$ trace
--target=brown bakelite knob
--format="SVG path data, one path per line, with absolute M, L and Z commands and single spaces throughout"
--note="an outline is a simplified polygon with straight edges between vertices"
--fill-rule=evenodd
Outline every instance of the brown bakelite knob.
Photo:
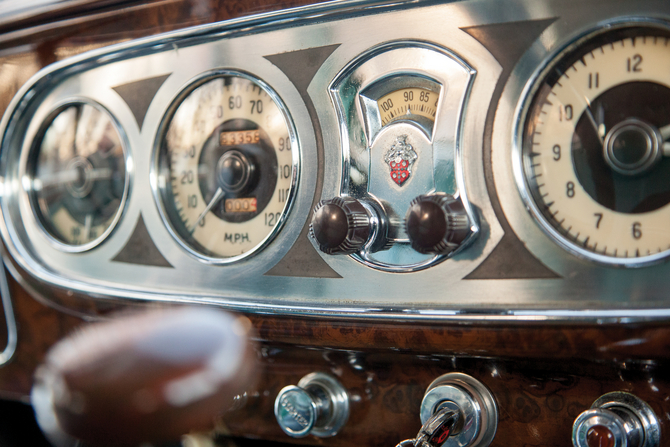
M 406 231 L 413 248 L 420 253 L 446 255 L 459 248 L 470 234 L 470 222 L 461 201 L 448 194 L 433 194 L 419 196 L 411 202 L 406 217 Z
M 321 251 L 328 254 L 352 254 L 357 252 L 366 244 L 372 232 L 371 214 L 359 200 L 348 197 L 336 197 L 336 198 L 319 202 L 315 208 L 309 231 L 318 244 Z
M 59 429 L 71 436 L 98 445 L 137 445 L 144 442 L 158 442 L 176 440 L 189 431 L 211 429 L 216 417 L 230 408 L 236 395 L 244 393 L 256 378 L 255 351 L 249 340 L 250 322 L 245 318 L 238 318 L 218 310 L 207 308 L 173 308 L 120 317 L 110 321 L 92 324 L 61 341 L 50 350 L 43 365 L 37 370 L 33 401 L 39 421 L 55 420 Z

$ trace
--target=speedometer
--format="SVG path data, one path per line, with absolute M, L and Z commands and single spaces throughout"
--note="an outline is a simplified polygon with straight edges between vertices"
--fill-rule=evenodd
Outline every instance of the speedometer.
M 670 233 L 666 230 L 670 217 L 670 95 L 670 33 L 662 28 L 636 26 L 611 30 L 586 40 L 549 67 L 530 104 L 523 134 L 522 164 L 523 186 L 529 190 L 528 203 L 541 224 L 556 241 L 576 254 L 605 263 L 625 265 L 638 265 L 658 260 L 670 255 Z
M 295 191 L 298 169 L 297 141 L 291 120 L 278 95 L 261 81 L 243 73 L 222 73 L 201 79 L 179 97 L 166 124 L 158 155 L 158 171 L 159 201 L 164 219 L 180 243 L 190 252 L 205 260 L 213 262 L 229 262 L 250 255 L 266 244 L 276 234 L 283 223 Z

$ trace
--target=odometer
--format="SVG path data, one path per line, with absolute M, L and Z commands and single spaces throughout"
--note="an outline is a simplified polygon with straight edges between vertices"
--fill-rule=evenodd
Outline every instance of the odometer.
M 291 121 L 278 96 L 266 85 L 259 80 L 240 73 L 227 73 L 209 77 L 197 83 L 177 99 L 174 111 L 167 121 L 157 160 L 158 164 L 160 199 L 165 219 L 180 243 L 189 251 L 204 259 L 215 262 L 225 262 L 238 259 L 256 251 L 271 239 L 282 224 L 294 191 L 297 177 L 297 143 Z

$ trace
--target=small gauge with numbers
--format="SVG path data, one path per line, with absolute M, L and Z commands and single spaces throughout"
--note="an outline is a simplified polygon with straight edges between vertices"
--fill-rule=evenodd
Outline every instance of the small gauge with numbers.
M 421 129 L 429 139 L 432 138 L 442 87 L 439 83 L 426 77 L 413 74 L 404 74 L 386 78 L 382 78 L 360 92 L 360 99 L 370 139 L 374 139 L 381 129 L 397 122 L 409 122 Z
M 278 95 L 261 81 L 246 74 L 226 72 L 206 77 L 197 82 L 177 99 L 172 113 L 166 121 L 158 153 L 157 165 L 160 207 L 167 224 L 177 239 L 188 251 L 209 262 L 221 263 L 234 261 L 258 251 L 274 237 L 284 221 L 295 191 L 298 171 L 297 142 L 292 122 Z
M 645 26 L 615 27 L 582 40 L 560 56 L 547 68 L 530 101 L 522 133 L 520 184 L 529 207 L 544 229 L 563 247 L 580 256 L 607 264 L 637 266 L 655 262 L 670 255 L 670 141 L 670 31 L 652 24 Z
M 29 193 L 33 209 L 42 227 L 59 248 L 69 251 L 84 251 L 96 246 L 108 236 L 121 216 L 129 185 L 129 178 L 126 166 L 126 147 L 118 126 L 107 111 L 97 104 L 90 102 L 71 102 L 55 110 L 42 126 L 33 144 L 27 167 L 30 188 Z

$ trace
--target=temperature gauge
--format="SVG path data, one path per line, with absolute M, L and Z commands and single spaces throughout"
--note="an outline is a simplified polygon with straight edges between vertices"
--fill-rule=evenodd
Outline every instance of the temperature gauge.
M 441 88 L 440 84 L 430 79 L 421 76 L 411 75 L 400 75 L 390 78 L 381 80 L 365 89 L 360 93 L 361 104 L 363 109 L 369 137 L 373 141 L 382 128 L 397 122 L 406 121 L 418 126 L 428 138 L 432 139 L 433 130 L 439 103 Z

